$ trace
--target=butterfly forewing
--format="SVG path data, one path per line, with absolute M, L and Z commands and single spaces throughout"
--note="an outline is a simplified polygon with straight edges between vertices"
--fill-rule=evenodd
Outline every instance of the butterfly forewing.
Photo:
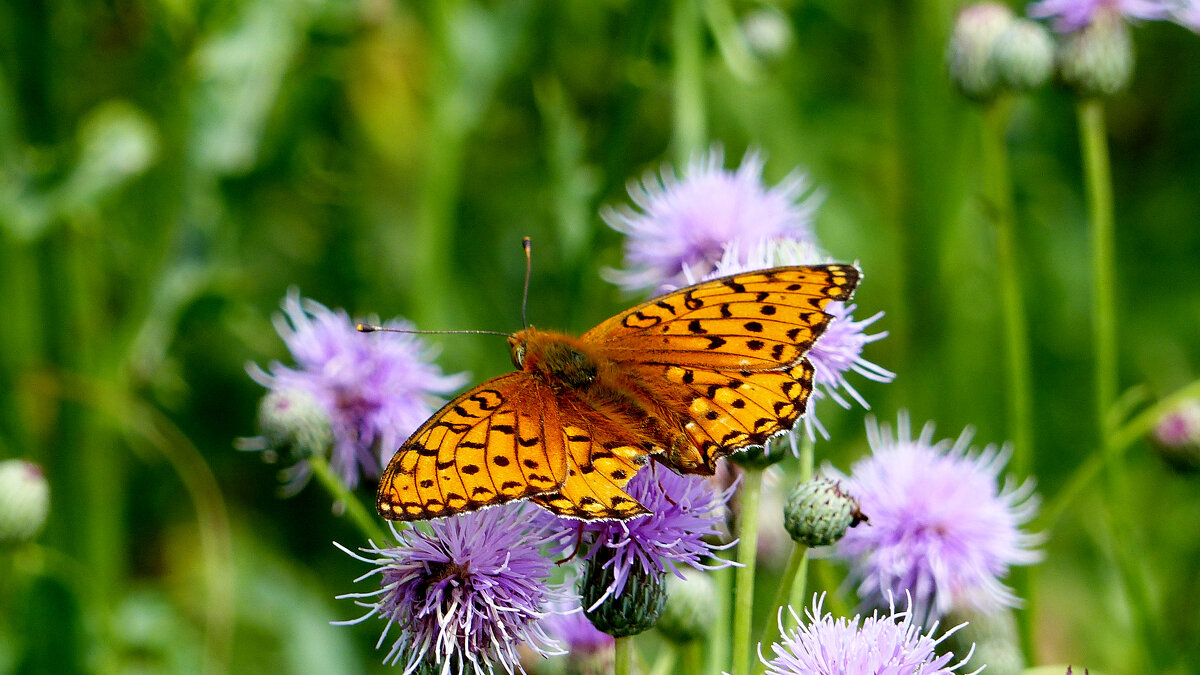
M 516 372 L 487 381 L 451 401 L 422 426 L 400 447 L 382 476 L 377 496 L 377 511 L 386 518 L 393 520 L 418 520 L 448 515 L 557 490 L 566 478 L 567 460 L 556 402 L 550 388 L 523 372 Z
M 603 347 L 611 359 L 636 364 L 658 364 L 736 369 L 776 369 L 797 363 L 827 326 L 830 316 L 823 311 L 829 302 L 848 300 L 859 280 L 859 271 L 851 265 L 827 265 L 807 267 L 784 267 L 719 278 L 661 296 L 611 318 L 585 334 L 582 338 Z

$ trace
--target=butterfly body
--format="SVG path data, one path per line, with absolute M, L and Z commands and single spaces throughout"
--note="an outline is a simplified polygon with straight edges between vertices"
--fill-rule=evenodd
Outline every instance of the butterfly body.
M 485 382 L 454 399 L 415 432 L 396 453 L 381 479 L 376 508 L 386 519 L 413 520 L 442 516 L 525 498 L 560 515 L 584 519 L 625 519 L 648 512 L 622 488 L 651 457 L 681 473 L 712 474 L 718 458 L 791 429 L 804 411 L 812 387 L 813 367 L 804 356 L 831 319 L 823 310 L 828 302 L 848 300 L 859 279 L 858 269 L 847 265 L 777 268 L 716 279 L 675 291 L 610 318 L 580 337 L 530 328 L 509 336 L 510 354 L 517 371 Z

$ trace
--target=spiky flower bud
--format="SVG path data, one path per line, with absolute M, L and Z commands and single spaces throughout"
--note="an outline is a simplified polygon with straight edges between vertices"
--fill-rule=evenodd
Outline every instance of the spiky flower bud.
M 995 2 L 981 2 L 963 8 L 957 16 L 947 50 L 947 61 L 949 77 L 962 94 L 971 99 L 981 101 L 989 99 L 999 92 L 1001 83 L 992 58 L 993 49 L 999 37 L 1015 20 L 1012 10 L 1005 5 Z
M 1190 399 L 1163 416 L 1154 428 L 1152 436 L 1155 447 L 1164 460 L 1180 471 L 1191 472 L 1200 471 L 1200 400 Z
M 712 613 L 712 599 L 716 591 L 713 582 L 707 574 L 693 570 L 685 572 L 686 578 L 682 579 L 674 575 L 668 576 L 666 585 L 668 596 L 666 606 L 656 626 L 659 631 L 670 640 L 678 644 L 684 644 L 703 638 L 709 633 L 714 617 Z
M 326 455 L 334 440 L 329 417 L 314 395 L 300 388 L 281 388 L 269 392 L 261 401 L 258 413 L 258 423 L 269 448 L 273 450 L 290 450 L 297 459 Z
M 1064 82 L 1075 89 L 1081 96 L 1110 96 L 1125 89 L 1131 79 L 1134 66 L 1134 54 L 1132 40 L 1128 26 L 1119 13 L 1111 10 L 1098 12 L 1089 26 L 1066 36 L 1058 54 L 1060 74 Z
M 818 477 L 797 486 L 792 492 L 784 508 L 785 528 L 795 542 L 811 547 L 829 545 L 841 539 L 847 529 L 868 520 L 862 512 L 856 499 L 842 491 L 838 483 L 823 477 Z
M 30 541 L 41 531 L 47 520 L 49 508 L 49 484 L 40 466 L 25 460 L 16 459 L 0 462 L 0 545 L 18 544 Z
M 1054 44 L 1047 30 L 1039 23 L 1018 17 L 997 38 L 992 51 L 992 65 L 1001 83 L 1009 89 L 1017 92 L 1033 90 L 1045 84 L 1053 73 L 1054 65 Z
M 604 565 L 613 555 L 606 549 L 588 561 L 580 587 L 581 602 L 587 617 L 597 629 L 614 637 L 624 637 L 641 633 L 655 625 L 667 601 L 666 572 L 648 571 L 637 565 L 630 571 L 624 588 L 618 596 L 612 592 L 615 565 Z

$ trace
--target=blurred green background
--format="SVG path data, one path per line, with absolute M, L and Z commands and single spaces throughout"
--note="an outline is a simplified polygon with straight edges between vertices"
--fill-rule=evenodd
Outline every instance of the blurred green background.
M 27 457 L 45 466 L 52 488 L 52 519 L 37 546 L 15 553 L 0 572 L 0 672 L 197 672 L 208 653 L 213 672 L 381 672 L 377 620 L 352 629 L 327 625 L 360 614 L 348 601 L 334 601 L 365 568 L 330 545 L 363 543 L 315 484 L 289 500 L 278 497 L 277 468 L 232 448 L 235 437 L 252 435 L 260 388 L 245 375 L 245 363 L 290 359 L 269 321 L 288 287 L 354 315 L 406 316 L 425 328 L 517 329 L 524 267 L 520 236 L 534 240 L 529 316 L 539 326 L 581 331 L 632 302 L 599 273 L 621 263 L 621 238 L 599 220 L 599 206 L 626 202 L 625 183 L 718 142 L 732 168 L 749 147 L 764 151 L 769 185 L 800 167 L 827 193 L 815 226 L 831 256 L 861 264 L 860 317 L 883 309 L 889 338 L 867 348 L 867 358 L 899 374 L 893 385 L 853 380 L 883 421 L 907 408 L 916 424 L 935 419 L 944 438 L 972 424 L 981 443 L 1004 442 L 1003 357 L 993 238 L 979 196 L 980 114 L 946 82 L 943 53 L 957 3 L 940 0 L 739 2 L 525 1 L 412 3 L 383 0 L 110 0 L 99 2 L 8 1 L 0 11 L 0 457 Z M 1137 26 L 1138 67 L 1133 86 L 1107 105 L 1116 199 L 1121 387 L 1143 386 L 1152 400 L 1196 378 L 1200 349 L 1200 38 L 1173 24 Z M 1087 227 L 1073 98 L 1049 87 L 1017 102 L 1010 134 L 1022 280 L 1026 289 L 1035 376 L 1036 478 L 1050 498 L 1097 445 L 1092 410 Z M 1093 484 L 1049 534 L 1046 560 L 1033 576 L 1039 660 L 1123 673 L 1137 635 L 1117 574 L 1103 482 Z M 1132 493 L 1115 528 L 1136 550 L 1162 639 L 1177 664 L 1200 662 L 1200 486 L 1139 445 L 1127 455 Z M 485 336 L 432 336 L 442 368 L 486 378 L 510 369 L 504 342 Z M 817 444 L 817 458 L 845 468 L 865 451 L 863 412 L 826 405 L 820 413 L 834 440 Z M 690 119 L 677 104 L 681 92 L 700 104 Z M 777 574 L 784 561 L 767 559 L 763 575 Z

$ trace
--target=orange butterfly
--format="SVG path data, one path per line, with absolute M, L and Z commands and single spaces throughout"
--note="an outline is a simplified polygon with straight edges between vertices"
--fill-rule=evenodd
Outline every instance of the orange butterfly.
M 583 519 L 627 519 L 649 511 L 622 489 L 651 456 L 680 473 L 712 475 L 717 459 L 791 429 L 804 412 L 813 384 L 813 367 L 805 355 L 831 320 L 823 310 L 829 302 L 849 300 L 861 276 L 850 264 L 775 268 L 705 281 L 645 302 L 603 322 L 579 338 L 531 328 L 509 336 L 512 360 L 518 371 L 489 380 L 454 399 L 429 419 L 399 448 L 381 477 L 376 505 L 383 518 L 408 521 L 441 517 L 525 498 L 559 515 Z

